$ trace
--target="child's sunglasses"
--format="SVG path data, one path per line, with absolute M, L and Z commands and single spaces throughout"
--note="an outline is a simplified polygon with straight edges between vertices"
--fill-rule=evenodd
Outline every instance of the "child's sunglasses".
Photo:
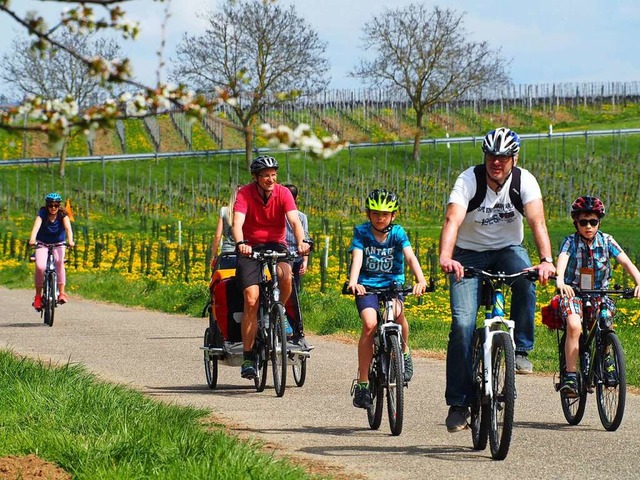
M 579 221 L 578 219 L 578 224 L 582 227 L 586 227 L 588 224 L 594 227 L 598 225 L 600 221 L 599 219 L 580 219 Z

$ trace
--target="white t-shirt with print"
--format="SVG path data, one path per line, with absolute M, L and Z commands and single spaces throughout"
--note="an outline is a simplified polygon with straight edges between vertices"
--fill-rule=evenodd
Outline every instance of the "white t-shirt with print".
M 495 192 L 487 186 L 486 195 L 480 206 L 474 211 L 468 212 L 459 229 L 456 245 L 461 248 L 476 251 L 496 250 L 509 246 L 522 244 L 524 236 L 523 217 L 511 202 L 509 193 L 512 177 L 511 175 L 499 192 Z M 471 199 L 475 196 L 476 188 L 476 179 L 474 171 L 474 167 L 470 167 L 458 176 L 448 201 L 462 206 L 466 209 Z M 530 172 L 521 168 L 521 196 L 523 205 L 537 199 L 542 198 L 540 189 L 536 179 Z

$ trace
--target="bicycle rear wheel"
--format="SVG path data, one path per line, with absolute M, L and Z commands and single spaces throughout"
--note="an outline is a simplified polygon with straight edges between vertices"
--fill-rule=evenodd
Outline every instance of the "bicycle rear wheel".
M 43 302 L 44 318 L 44 323 L 50 326 L 53 326 L 56 303 L 56 289 L 57 277 L 55 272 L 51 272 L 45 279 L 42 298 Z
M 286 386 L 287 356 L 286 323 L 285 311 L 281 304 L 275 304 L 271 312 L 269 333 L 270 345 L 269 349 L 274 381 L 274 386 L 277 396 L 280 397 L 284 396 Z
M 304 385 L 306 378 L 306 372 L 307 366 L 306 362 L 307 358 L 303 356 L 299 356 L 299 357 L 292 365 L 292 370 L 294 381 L 298 387 L 302 387 Z
M 578 397 L 568 397 L 565 393 L 561 393 L 560 396 L 563 413 L 567 422 L 571 425 L 575 425 L 579 424 L 583 417 L 585 412 L 587 397 L 587 387 L 585 382 L 589 381 L 582 376 L 583 368 L 583 356 L 579 354 L 578 367 Z M 562 334 L 559 342 L 560 376 L 564 375 L 566 371 L 565 348 L 565 344 L 566 332 Z
M 218 375 L 218 358 L 214 355 L 210 355 L 208 351 L 204 351 L 204 363 L 206 380 L 208 385 L 210 389 L 215 389 L 217 385 Z M 204 347 L 207 348 L 212 346 L 213 342 L 211 335 L 211 329 L 207 327 L 204 334 Z
M 404 367 L 403 354 L 400 340 L 398 335 L 390 335 L 388 338 L 389 342 L 389 346 L 387 366 L 388 370 L 387 375 L 387 405 L 390 428 L 393 436 L 397 436 L 402 432 L 403 424 L 404 396 Z
M 492 349 L 492 365 L 493 375 L 492 379 L 493 395 L 490 405 L 490 417 L 489 440 L 492 458 L 498 460 L 506 458 L 510 445 L 512 433 L 515 403 L 515 356 L 511 338 L 505 331 L 494 335 Z
M 269 351 L 266 339 L 265 331 L 260 327 L 256 336 L 255 345 L 255 354 L 257 375 L 254 380 L 256 391 L 261 392 L 265 390 L 268 368 Z
M 608 431 L 615 431 L 620 425 L 623 417 L 626 400 L 626 363 L 623 349 L 619 339 L 614 332 L 609 331 L 603 334 L 602 343 L 602 352 L 598 353 L 595 366 L 600 377 L 596 384 L 596 396 L 599 415 L 603 427 Z
M 470 408 L 471 414 L 470 418 L 473 447 L 476 450 L 484 450 L 487 446 L 489 422 L 489 406 L 485 398 L 483 382 L 484 376 L 484 362 L 483 355 L 484 329 L 479 328 L 475 330 L 472 342 L 472 362 L 473 367 L 472 374 L 473 387 L 475 398 Z
M 369 389 L 372 402 L 367 411 L 368 421 L 371 429 L 376 431 L 380 427 L 382 419 L 384 391 L 380 377 L 380 373 L 379 364 L 374 356 L 369 369 Z

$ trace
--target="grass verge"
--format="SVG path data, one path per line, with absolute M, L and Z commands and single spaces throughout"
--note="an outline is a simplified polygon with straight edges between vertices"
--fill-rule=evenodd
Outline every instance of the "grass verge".
M 221 426 L 210 422 L 207 411 L 164 404 L 150 400 L 138 392 L 99 381 L 77 364 L 57 367 L 14 356 L 11 352 L 0 351 L 0 431 L 0 456 L 36 454 L 48 461 L 55 463 L 77 478 L 131 479 L 138 478 L 189 479 L 215 478 L 224 479 L 248 478 L 291 479 L 311 478 L 300 468 L 262 452 L 256 446 L 226 435 Z

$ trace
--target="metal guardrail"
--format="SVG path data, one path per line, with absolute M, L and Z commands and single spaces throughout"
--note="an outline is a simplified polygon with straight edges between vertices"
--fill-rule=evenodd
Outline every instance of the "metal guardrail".
M 199 157 L 205 157 L 221 155 L 244 154 L 245 150 L 241 149 L 228 149 L 197 151 L 166 152 L 133 154 L 122 154 L 98 156 L 68 157 L 66 163 L 87 162 L 104 162 L 170 158 Z M 640 128 L 623 129 L 580 131 L 553 133 L 519 134 L 521 140 L 553 139 L 598 136 L 640 134 Z M 481 142 L 484 136 L 472 136 L 468 137 L 450 137 L 420 140 L 420 145 L 434 145 L 468 143 L 474 143 Z M 46 165 L 59 163 L 59 157 L 45 157 L 43 158 L 36 158 L 5 160 L 0 160 L 0 166 L 45 164 Z M 378 147 L 393 147 L 412 146 L 414 141 L 392 142 L 386 142 L 350 144 L 347 148 L 352 149 Z M 257 148 L 253 150 L 256 154 L 261 153 L 275 151 L 275 149 L 263 148 Z M 287 150 L 277 150 L 282 153 Z M 299 149 L 290 149 L 294 152 Z

